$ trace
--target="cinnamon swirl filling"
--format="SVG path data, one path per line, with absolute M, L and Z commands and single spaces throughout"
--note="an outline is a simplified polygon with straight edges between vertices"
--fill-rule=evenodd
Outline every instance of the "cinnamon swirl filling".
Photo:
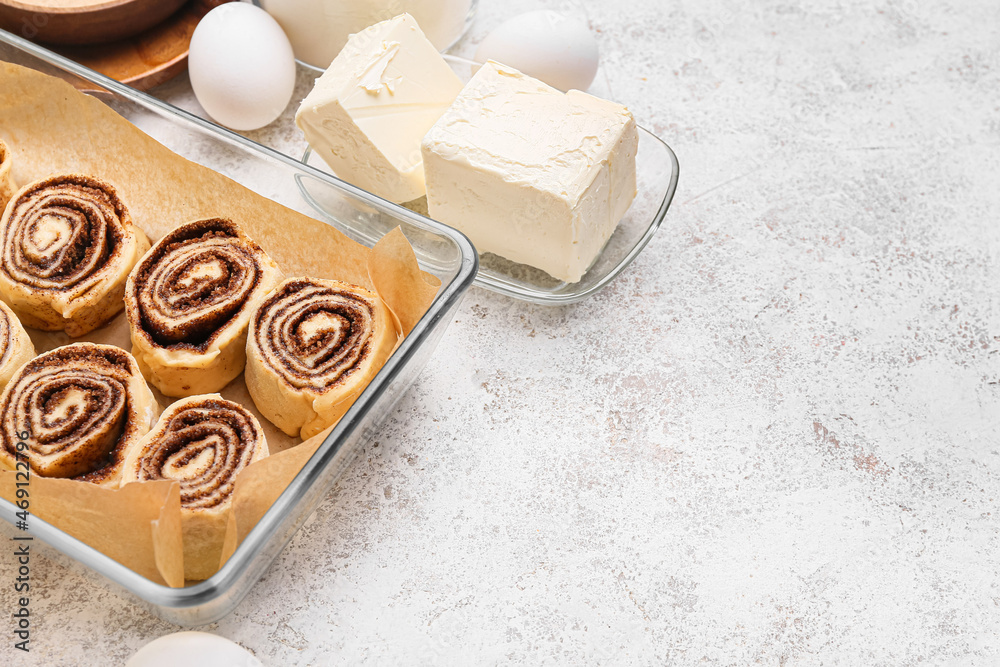
M 205 220 L 181 227 L 165 237 L 139 265 L 135 280 L 135 294 L 143 328 L 161 346 L 181 345 L 203 350 L 235 313 L 245 306 L 248 297 L 261 281 L 260 248 L 243 241 L 235 225 L 227 220 Z
M 239 374 L 245 364 L 245 337 L 251 311 L 280 279 L 280 271 L 266 253 L 233 222 L 223 219 L 206 219 L 182 225 L 163 237 L 139 263 L 129 277 L 125 297 L 134 353 L 149 381 L 168 396 L 186 396 L 218 391 Z
M 123 468 L 122 484 L 160 480 L 179 481 L 185 577 L 189 579 L 206 579 L 219 569 L 223 543 L 233 503 L 233 495 L 238 475 L 254 462 L 267 457 L 269 452 L 262 428 L 254 415 L 238 404 L 224 399 L 218 394 L 192 396 L 179 400 L 167 408 L 154 428 L 130 450 Z
M 135 362 L 127 352 L 116 347 L 89 343 L 78 343 L 53 350 L 38 357 L 23 366 L 11 380 L 0 399 L 0 441 L 8 466 L 17 457 L 16 443 L 21 438 L 28 443 L 28 463 L 37 474 L 49 477 L 66 477 L 100 484 L 117 483 L 127 448 L 148 431 L 156 414 L 156 405 L 151 393 L 140 376 Z
M 192 397 L 177 403 L 165 412 L 153 432 L 145 440 L 126 474 L 126 478 L 142 481 L 167 479 L 180 482 L 181 507 L 191 510 L 214 508 L 228 502 L 232 494 L 237 475 L 253 461 L 266 454 L 266 445 L 261 427 L 253 415 L 238 404 L 213 395 Z
M 0 292 L 27 325 L 48 330 L 65 330 L 72 336 L 82 335 L 104 323 L 122 308 L 121 298 L 127 273 L 148 246 L 147 238 L 132 222 L 128 210 L 112 186 L 92 177 L 80 175 L 62 175 L 38 181 L 22 188 L 9 203 L 2 220 L 2 253 L 0 257 Z
M 100 271 L 119 247 L 123 237 L 122 222 L 129 213 L 111 188 L 92 178 L 81 176 L 65 176 L 41 181 L 22 193 L 15 202 L 8 224 L 4 230 L 3 271 L 18 283 L 40 290 L 67 290 L 98 279 Z
M 379 296 L 359 287 L 338 281 L 299 278 L 286 280 L 261 305 L 254 315 L 247 344 L 248 359 L 246 377 L 248 389 L 261 413 L 287 434 L 308 438 L 336 422 L 350 406 L 391 354 L 398 337 L 394 318 Z
M 254 324 L 254 341 L 271 368 L 286 382 L 298 388 L 320 393 L 330 390 L 354 373 L 371 354 L 375 326 L 377 298 L 305 280 L 289 281 L 264 302 L 256 314 Z

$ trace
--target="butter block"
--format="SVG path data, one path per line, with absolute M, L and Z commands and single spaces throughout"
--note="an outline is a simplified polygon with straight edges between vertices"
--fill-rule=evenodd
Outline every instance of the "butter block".
M 626 107 L 573 90 L 565 94 L 512 68 L 490 61 L 482 67 L 423 139 L 422 148 L 430 217 L 463 231 L 479 250 L 541 269 L 563 281 L 578 282 L 605 245 L 636 195 L 635 159 L 639 138 L 634 120 Z
M 424 175 L 420 147 L 422 138 L 453 101 L 462 88 L 461 82 L 409 14 L 403 14 L 392 19 L 378 23 L 352 36 L 302 103 L 296 115 L 296 124 L 302 129 L 309 144 L 340 178 L 398 204 L 424 196 Z

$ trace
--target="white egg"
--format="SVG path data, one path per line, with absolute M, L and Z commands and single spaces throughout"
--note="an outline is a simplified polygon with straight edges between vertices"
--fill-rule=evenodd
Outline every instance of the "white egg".
M 198 101 L 212 119 L 235 130 L 253 130 L 273 122 L 284 110 L 290 101 L 295 83 L 296 65 L 289 40 L 277 22 L 263 10 L 247 3 L 231 2 L 219 6 L 207 13 L 193 32 L 188 59 L 191 84 Z
M 175 667 L 179 665 L 186 667 L 263 667 L 263 663 L 239 645 L 227 639 L 204 632 L 186 631 L 163 636 L 147 644 L 128 660 L 125 667 Z
M 475 59 L 479 62 L 494 60 L 527 74 L 563 91 L 571 89 L 586 90 L 594 80 L 599 64 L 599 51 L 597 41 L 587 26 L 577 20 L 551 10 L 540 10 L 519 15 L 503 23 L 488 35 L 478 48 Z

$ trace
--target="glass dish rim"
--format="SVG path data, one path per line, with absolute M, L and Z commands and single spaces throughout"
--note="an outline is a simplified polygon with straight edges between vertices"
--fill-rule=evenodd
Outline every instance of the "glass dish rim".
M 520 289 L 516 286 L 495 279 L 479 270 L 473 284 L 481 288 L 519 300 L 540 305 L 554 306 L 574 304 L 587 299 L 604 289 L 628 267 L 646 247 L 662 224 L 675 196 L 680 170 L 679 161 L 673 149 L 660 137 L 639 125 L 638 130 L 649 140 L 653 140 L 665 151 L 671 166 L 671 175 L 659 207 L 641 236 L 617 264 L 596 282 L 586 289 L 556 294 Z M 442 53 L 445 60 L 454 65 L 480 67 L 482 63 L 458 56 Z M 318 212 L 329 215 L 299 182 L 299 186 L 303 196 Z M 308 146 L 299 161 L 307 165 L 313 150 Z M 300 62 L 306 69 L 320 75 L 326 70 Z M 433 218 L 415 213 L 422 218 L 436 222 Z M 335 178 L 330 172 L 323 172 Z
M 211 602 L 237 585 L 241 576 L 275 534 L 283 514 L 303 500 L 305 494 L 339 453 L 347 435 L 353 432 L 371 404 L 402 371 L 421 348 L 420 344 L 441 318 L 470 287 L 478 269 L 478 254 L 465 234 L 386 201 L 285 154 L 246 138 L 234 132 L 123 84 L 0 28 L 0 41 L 54 67 L 98 86 L 173 122 L 216 136 L 220 141 L 280 163 L 294 170 L 318 179 L 374 207 L 403 220 L 421 230 L 450 239 L 455 245 L 460 258 L 454 279 L 442 286 L 428 310 L 361 395 L 220 570 L 210 578 L 190 586 L 173 588 L 151 581 L 77 539 L 36 517 L 31 517 L 32 532 L 57 551 L 122 587 L 148 603 L 173 609 L 191 608 Z M 0 517 L 12 524 L 17 506 L 0 498 Z

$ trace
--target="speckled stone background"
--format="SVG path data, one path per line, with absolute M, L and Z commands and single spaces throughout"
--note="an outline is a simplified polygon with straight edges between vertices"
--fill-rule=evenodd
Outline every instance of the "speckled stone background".
M 604 61 L 595 91 L 628 104 L 639 120 L 673 146 L 682 164 L 680 190 L 660 232 L 629 270 L 600 295 L 575 307 L 539 308 L 473 288 L 427 368 L 377 438 L 233 615 L 206 629 L 241 643 L 268 665 L 384 664 L 987 665 L 1000 663 L 1000 10 L 995 0 L 738 0 L 482 0 L 481 14 L 459 51 L 468 54 L 489 29 L 518 11 L 544 6 L 584 13 L 599 37 Z M 3 630 L 0 663 L 48 665 L 119 664 L 147 641 L 177 629 L 54 563 L 34 562 L 33 653 L 15 655 Z M 250 136 L 293 153 L 302 145 L 286 117 L 279 126 Z M 155 92 L 181 106 L 194 104 L 182 78 Z M 11 590 L 4 582 L 0 602 L 12 610 Z

